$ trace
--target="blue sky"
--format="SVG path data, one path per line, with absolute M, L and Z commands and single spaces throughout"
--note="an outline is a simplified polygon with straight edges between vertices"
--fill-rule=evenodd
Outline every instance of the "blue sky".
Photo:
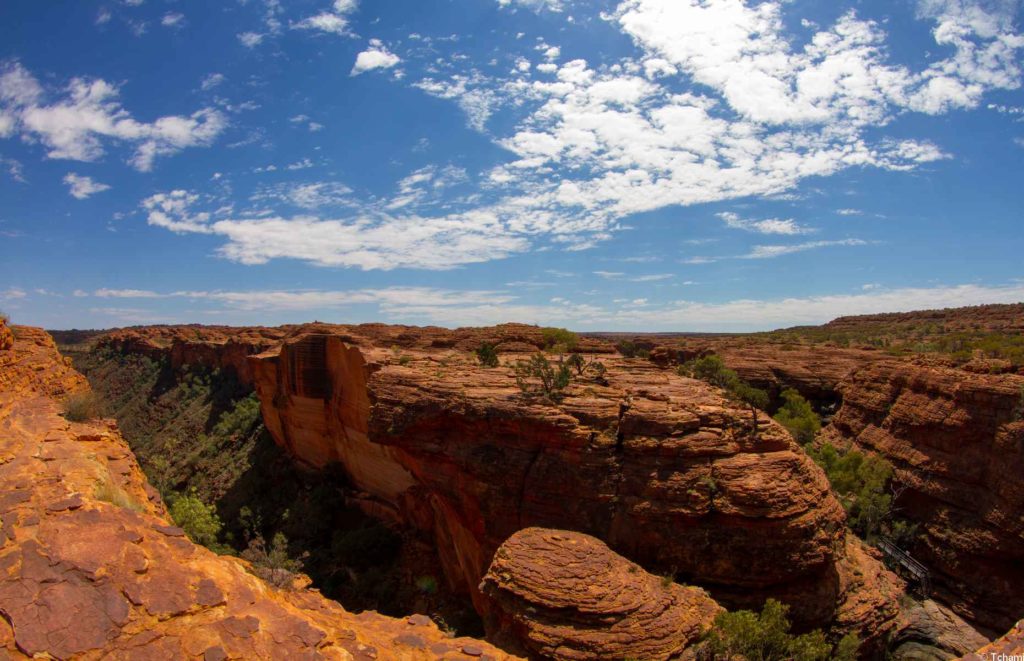
M 227 0 L 215 3 L 190 0 L 9 1 L 0 6 L 0 305 L 17 322 L 60 328 L 179 322 L 254 324 L 381 321 L 452 326 L 518 321 L 592 330 L 754 330 L 825 321 L 838 315 L 1024 300 L 1022 163 L 1024 158 L 1023 38 L 1019 0 L 751 1 L 733 0 L 388 0 Z

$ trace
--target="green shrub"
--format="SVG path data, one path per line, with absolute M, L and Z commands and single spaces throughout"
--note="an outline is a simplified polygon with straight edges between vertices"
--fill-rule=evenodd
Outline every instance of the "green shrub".
M 83 422 L 102 417 L 104 411 L 104 407 L 100 398 L 94 393 L 92 391 L 73 394 L 66 399 L 63 405 L 63 414 L 66 419 L 73 422 Z
M 888 534 L 893 532 L 905 538 L 914 534 L 916 530 L 904 528 L 896 529 L 892 520 L 892 497 L 889 488 L 894 473 L 891 464 L 879 456 L 864 454 L 856 450 L 841 452 L 830 444 L 825 444 L 819 450 L 809 445 L 804 447 L 807 452 L 824 470 L 833 489 L 846 510 L 850 527 L 862 537 L 872 542 L 879 533 Z
M 832 648 L 827 642 L 823 633 L 819 630 L 797 636 L 790 634 L 790 623 L 787 616 L 789 607 L 773 599 L 768 599 L 759 614 L 748 610 L 721 613 L 716 618 L 708 639 L 708 648 L 715 659 L 725 660 L 741 657 L 749 661 L 823 661 L 832 658 Z
M 499 359 L 497 350 L 494 345 L 487 343 L 482 343 L 476 351 L 476 353 L 480 366 L 487 368 L 494 368 L 499 366 Z
M 221 546 L 218 540 L 222 525 L 214 507 L 203 502 L 193 490 L 186 494 L 181 494 L 172 498 L 170 513 L 176 525 L 183 529 L 192 541 L 211 549 L 220 552 Z
M 563 353 L 571 351 L 577 346 L 579 339 L 577 334 L 564 328 L 548 327 L 541 328 L 541 332 L 545 350 L 551 351 L 557 353 Z
M 233 408 L 222 414 L 213 429 L 213 435 L 217 437 L 235 439 L 249 435 L 262 420 L 260 404 L 257 394 L 253 393 L 235 402 Z
M 792 389 L 784 389 L 781 394 L 783 404 L 774 417 L 776 421 L 785 426 L 801 445 L 809 443 L 814 440 L 815 435 L 821 428 L 820 418 L 813 410 L 808 402 L 796 391 Z
M 542 353 L 537 353 L 527 361 L 519 361 L 515 367 L 515 376 L 518 387 L 527 395 L 541 395 L 553 401 L 560 399 L 562 392 L 568 385 L 571 379 L 571 373 L 568 365 L 560 359 L 556 368 Z
M 627 358 L 632 358 L 637 357 L 638 353 L 641 349 L 636 343 L 630 340 L 622 340 L 616 344 L 617 351 L 623 356 Z

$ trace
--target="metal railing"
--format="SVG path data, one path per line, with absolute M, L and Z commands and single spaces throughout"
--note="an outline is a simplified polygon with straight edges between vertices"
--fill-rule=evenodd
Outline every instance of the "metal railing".
M 893 560 L 916 580 L 919 584 L 924 597 L 929 597 L 931 590 L 931 576 L 929 570 L 906 552 L 898 547 L 892 540 L 886 537 L 880 537 L 877 542 L 877 546 L 885 555 Z

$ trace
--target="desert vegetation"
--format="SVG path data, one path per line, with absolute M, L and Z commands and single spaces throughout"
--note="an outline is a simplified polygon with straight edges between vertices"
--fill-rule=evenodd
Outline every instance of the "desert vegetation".
M 855 635 L 849 634 L 838 641 L 835 646 L 830 645 L 821 629 L 798 635 L 791 634 L 787 606 L 773 599 L 768 599 L 759 613 L 746 610 L 719 613 L 707 638 L 708 656 L 715 661 L 724 661 L 741 658 L 751 661 L 856 661 L 860 642 Z
M 810 443 L 814 440 L 815 435 L 821 428 L 821 419 L 815 412 L 808 401 L 795 390 L 788 388 L 782 391 L 780 395 L 782 404 L 773 417 L 789 431 L 797 441 L 803 445 Z
M 741 379 L 735 371 L 727 368 L 720 356 L 713 354 L 698 358 L 680 365 L 677 370 L 680 375 L 701 380 L 725 390 L 733 400 L 746 405 L 751 412 L 753 427 L 756 431 L 758 420 L 757 410 L 767 408 L 769 401 L 768 393 L 753 386 Z
M 98 418 L 103 416 L 105 408 L 101 398 L 91 391 L 87 391 L 70 395 L 65 401 L 63 405 L 63 414 L 66 419 L 72 422 L 84 422 Z
M 904 548 L 912 546 L 916 535 L 916 526 L 898 517 L 895 502 L 899 495 L 899 487 L 893 482 L 893 468 L 889 462 L 878 456 L 865 454 L 857 450 L 842 451 L 827 443 L 818 448 L 810 444 L 804 447 L 809 455 L 825 472 L 834 491 L 847 512 L 849 526 L 861 537 L 872 544 L 880 535 L 887 536 Z
M 498 353 L 495 345 L 488 343 L 482 343 L 475 352 L 479 363 L 482 367 L 489 368 L 493 368 L 498 367 L 500 363 Z

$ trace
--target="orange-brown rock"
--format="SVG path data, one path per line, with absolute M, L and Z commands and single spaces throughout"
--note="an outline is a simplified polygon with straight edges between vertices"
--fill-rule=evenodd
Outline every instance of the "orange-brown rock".
M 586 661 L 633 658 L 654 661 L 675 658 L 707 632 L 721 608 L 700 588 L 682 586 L 667 578 L 655 576 L 610 550 L 603 542 L 591 536 L 573 532 L 540 528 L 526 528 L 514 534 L 498 548 L 480 587 L 486 598 L 485 621 L 490 639 L 524 647 L 528 654 L 545 658 Z
M 987 645 L 961 657 L 962 661 L 1014 661 L 1024 657 L 1024 620 L 1017 623 L 1008 633 Z
M 601 357 L 607 369 L 604 380 L 577 378 L 558 404 L 526 397 L 517 387 L 511 368 L 481 369 L 469 353 L 412 340 L 400 353 L 381 346 L 379 337 L 344 335 L 319 333 L 296 337 L 250 361 L 266 424 L 278 443 L 311 467 L 342 462 L 355 485 L 366 492 L 367 507 L 432 534 L 450 582 L 480 600 L 475 590 L 499 545 L 517 530 L 532 526 L 573 529 L 605 540 L 612 549 L 654 571 L 675 571 L 681 580 L 706 586 L 717 599 L 731 606 L 758 606 L 766 596 L 779 596 L 792 604 L 794 618 L 805 624 L 826 624 L 859 591 L 854 581 L 844 581 L 844 564 L 877 566 L 877 559 L 848 557 L 841 510 L 822 473 L 779 425 L 762 413 L 754 431 L 750 412 L 728 401 L 718 390 L 637 359 Z M 893 609 L 851 604 L 849 612 L 895 613 Z
M 13 348 L 0 353 L 0 512 L 0 658 L 108 659 L 452 659 L 509 658 L 493 646 L 471 639 L 446 637 L 424 616 L 396 620 L 371 613 L 353 615 L 296 581 L 291 590 L 274 588 L 253 575 L 244 560 L 215 554 L 196 545 L 168 520 L 161 499 L 148 485 L 113 422 L 69 423 L 60 417 L 56 395 L 83 384 L 38 330 L 21 328 Z
M 13 346 L 14 340 L 13 333 L 8 325 L 7 320 L 4 316 L 0 315 L 0 351 L 6 350 Z
M 898 502 L 901 515 L 921 523 L 923 536 L 911 553 L 931 570 L 939 596 L 963 617 L 1000 631 L 1009 628 L 1024 612 L 1024 484 L 1024 391 L 1024 377 L 1013 375 L 982 375 L 951 368 L 916 365 L 885 360 L 856 371 L 840 385 L 844 404 L 820 438 L 841 446 L 852 445 L 882 455 L 893 464 L 897 482 L 907 488 Z

